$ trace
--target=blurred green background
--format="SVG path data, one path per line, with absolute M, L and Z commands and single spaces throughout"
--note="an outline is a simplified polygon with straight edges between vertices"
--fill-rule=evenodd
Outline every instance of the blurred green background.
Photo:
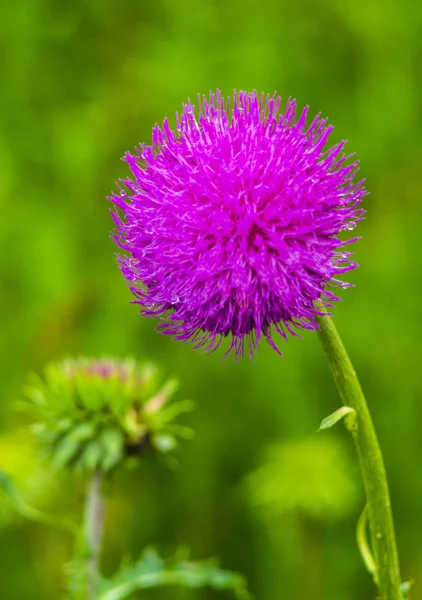
M 339 401 L 315 333 L 283 345 L 284 360 L 262 344 L 255 362 L 221 362 L 222 352 L 209 357 L 154 332 L 154 322 L 140 318 L 116 266 L 106 197 L 127 170 L 119 158 L 141 141 L 150 141 L 151 127 L 168 115 L 172 121 L 183 100 L 219 87 L 227 95 L 235 88 L 273 92 L 297 98 L 300 108 L 309 103 L 312 115 L 320 111 L 336 126 L 332 140 L 349 139 L 348 149 L 357 153 L 371 195 L 366 198 L 367 219 L 358 228 L 363 238 L 355 247 L 361 268 L 350 275 L 354 285 L 334 314 L 370 402 L 388 468 L 403 575 L 417 580 L 412 599 L 422 599 L 422 325 L 421 321 L 422 113 L 422 11 L 415 0 L 307 0 L 303 1 L 143 0 L 19 0 L 2 5 L 0 24 L 2 91 L 0 95 L 0 273 L 1 345 L 0 466 L 9 470 L 36 505 L 61 513 L 77 512 L 82 504 L 81 485 L 69 477 L 57 483 L 36 462 L 25 418 L 13 409 L 28 370 L 40 371 L 46 361 L 69 355 L 131 354 L 156 360 L 183 381 L 180 396 L 195 398 L 197 410 L 183 420 L 196 429 L 196 440 L 182 444 L 176 472 L 149 461 L 136 471 L 119 474 L 110 493 L 103 571 L 111 574 L 123 553 L 137 553 L 144 545 L 155 544 L 163 554 L 171 554 L 179 544 L 191 547 L 193 559 L 219 555 L 224 566 L 245 573 L 258 600 L 370 600 L 375 592 L 355 547 L 355 525 L 364 501 L 352 444 L 343 427 L 316 436 L 320 420 L 338 407 Z M 63 585 L 61 567 L 72 549 L 66 535 L 13 517 L 0 504 L 0 596 L 6 600 L 58 599 Z M 171 590 L 144 594 L 145 598 L 179 597 Z M 196 598 L 217 598 L 216 592 L 198 592 Z

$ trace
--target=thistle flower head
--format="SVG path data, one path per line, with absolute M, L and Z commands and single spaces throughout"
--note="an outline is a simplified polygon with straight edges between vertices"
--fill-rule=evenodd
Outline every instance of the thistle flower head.
M 345 141 L 325 149 L 332 127 L 319 115 L 307 126 L 307 108 L 296 118 L 296 102 L 289 100 L 280 113 L 280 97 L 241 92 L 225 100 L 218 91 L 207 99 L 199 97 L 197 109 L 189 101 L 176 120 L 176 129 L 172 130 L 167 119 L 153 129 L 152 146 L 142 145 L 134 154 L 126 153 L 125 157 L 133 176 L 121 181 L 119 193 L 110 197 L 116 208 L 112 213 L 116 226 L 114 240 L 126 254 L 119 258 L 120 267 L 144 316 L 160 317 L 159 331 L 213 352 L 224 338 L 231 335 L 230 352 L 233 348 L 238 358 L 243 356 L 246 339 L 252 355 L 262 336 L 278 351 L 272 336 L 274 330 L 284 337 L 298 329 L 318 329 L 316 300 L 323 306 L 330 306 L 339 299 L 332 288 L 349 286 L 337 277 L 357 266 L 344 246 L 351 241 L 338 238 L 341 231 L 353 229 L 364 213 L 358 206 L 365 193 L 362 181 L 354 182 L 358 162 L 343 154 Z
M 157 368 L 151 364 L 140 364 L 131 359 L 121 360 L 107 358 L 96 360 L 80 358 L 47 365 L 43 377 L 34 376 L 25 391 L 38 420 L 36 431 L 39 435 L 46 455 L 50 456 L 54 466 L 58 468 L 66 466 L 87 471 L 98 469 L 106 471 L 116 467 L 128 456 L 138 454 L 150 447 L 164 452 L 173 449 L 176 443 L 176 436 L 189 437 L 191 431 L 174 423 L 174 419 L 181 413 L 192 409 L 192 402 L 180 401 L 167 406 L 179 384 L 173 378 L 163 382 Z

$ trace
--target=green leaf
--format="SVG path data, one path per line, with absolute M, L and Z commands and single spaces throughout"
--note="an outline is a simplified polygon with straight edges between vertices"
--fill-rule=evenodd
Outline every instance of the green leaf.
M 192 562 L 178 556 L 168 560 L 162 560 L 154 549 L 147 549 L 134 565 L 124 568 L 110 580 L 103 580 L 102 586 L 98 600 L 122 600 L 129 597 L 137 590 L 168 586 L 181 586 L 189 588 L 195 588 L 210 587 L 216 590 L 227 590 L 233 592 L 236 598 L 244 600 L 251 599 L 244 580 L 241 575 L 220 569 L 213 561 L 199 562 Z
M 179 380 L 172 378 L 165 382 L 159 391 L 155 394 L 153 398 L 149 399 L 145 404 L 143 408 L 143 414 L 152 414 L 160 412 L 160 414 L 164 414 L 162 410 L 166 403 L 177 390 L 179 387 Z M 173 403 L 172 407 L 176 406 Z
M 74 424 L 73 420 L 69 418 L 62 418 L 64 419 L 60 419 L 56 424 L 55 422 L 55 431 L 62 434 L 68 432 Z
M 80 449 L 80 444 L 78 440 L 73 438 L 71 434 L 69 434 L 60 441 L 57 445 L 53 452 L 52 465 L 54 469 L 60 469 L 69 464 L 76 455 Z
M 339 421 L 345 417 L 345 423 L 348 429 L 351 429 L 354 425 L 356 418 L 356 411 L 352 408 L 347 406 L 343 406 L 330 415 L 323 419 L 318 430 L 319 431 L 328 429 L 332 427 Z
M 69 562 L 65 566 L 65 593 L 64 598 L 67 600 L 86 600 L 87 596 L 87 591 L 89 584 L 89 562 L 90 554 L 86 546 L 84 536 L 82 531 L 80 531 L 75 550 L 75 554 Z
M 95 436 L 96 430 L 96 426 L 92 423 L 80 423 L 73 429 L 69 435 L 74 440 L 78 442 L 78 443 L 85 442 Z
M 105 471 L 109 470 L 117 464 L 123 458 L 124 440 L 123 433 L 115 428 L 106 428 L 100 433 L 99 442 L 103 450 L 101 462 L 102 467 Z
M 163 428 L 163 433 L 166 432 L 177 437 L 187 440 L 191 440 L 194 438 L 195 434 L 193 429 L 189 427 L 182 426 L 177 424 L 169 424 Z
M 94 440 L 86 444 L 80 461 L 82 468 L 83 468 L 89 471 L 94 471 L 98 466 L 101 460 L 102 456 L 102 449 L 101 445 L 98 440 Z
M 409 598 L 409 593 L 414 584 L 414 580 L 411 580 L 407 582 L 403 582 L 400 587 L 400 589 L 403 595 L 403 599 L 406 600 Z
M 12 480 L 6 472 L 0 469 L 0 489 L 5 495 L 16 511 L 29 520 L 60 528 L 76 533 L 78 529 L 78 525 L 70 519 L 63 517 L 48 514 L 29 505 L 18 490 Z
M 377 572 L 377 567 L 368 542 L 367 539 L 368 510 L 368 505 L 366 505 L 359 519 L 357 527 L 357 542 L 360 553 L 364 563 L 368 571 L 372 576 L 376 584 L 378 579 Z
M 100 411 L 104 404 L 101 387 L 97 378 L 87 376 L 83 373 L 79 373 L 75 378 L 75 385 L 77 392 L 79 401 L 83 406 L 85 408 L 91 411 Z
M 191 400 L 183 400 L 174 402 L 168 406 L 162 409 L 155 415 L 154 415 L 160 427 L 172 421 L 177 418 L 181 414 L 190 412 L 194 409 L 195 403 Z
M 175 437 L 171 435 L 167 434 L 154 434 L 151 440 L 153 446 L 161 452 L 167 453 L 172 451 L 178 446 L 177 441 Z

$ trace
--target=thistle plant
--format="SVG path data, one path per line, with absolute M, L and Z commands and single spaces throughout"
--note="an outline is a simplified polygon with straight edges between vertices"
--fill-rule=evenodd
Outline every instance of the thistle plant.
M 315 302 L 327 306 L 340 299 L 330 288 L 349 286 L 336 278 L 357 266 L 344 247 L 353 240 L 340 241 L 338 233 L 353 229 L 363 214 L 360 203 L 365 191 L 362 181 L 353 183 L 358 161 L 349 163 L 343 153 L 345 141 L 323 151 L 332 129 L 319 115 L 306 127 L 307 107 L 296 120 L 296 102 L 289 100 L 279 116 L 281 97 L 242 93 L 234 94 L 232 106 L 218 93 L 209 100 L 198 98 L 199 119 L 191 102 L 185 105 L 173 132 L 165 119 L 162 129 L 157 125 L 153 131 L 153 146 L 143 146 L 134 154 L 127 153 L 125 157 L 134 178 L 121 181 L 121 192 L 110 198 L 123 215 L 113 212 L 116 225 L 115 242 L 127 253 L 118 260 L 143 315 L 162 317 L 157 330 L 211 351 L 216 349 L 224 337 L 231 336 L 230 350 L 234 350 L 238 359 L 244 354 L 245 340 L 253 354 L 262 336 L 279 352 L 272 336 L 274 330 L 285 338 L 296 329 L 318 329 L 315 317 L 322 312 Z
M 169 402 L 179 386 L 175 379 L 162 380 L 158 368 L 151 364 L 138 364 L 133 358 L 122 361 L 107 358 L 96 361 L 81 358 L 76 360 L 68 360 L 47 366 L 44 377 L 33 376 L 25 391 L 32 404 L 32 411 L 41 421 L 34 427 L 46 456 L 50 458 L 52 466 L 58 469 L 68 466 L 77 471 L 92 472 L 96 470 L 107 472 L 115 468 L 120 464 L 150 447 L 161 452 L 166 452 L 175 449 L 178 437 L 191 438 L 192 431 L 173 422 L 180 413 L 192 410 L 192 401 Z
M 158 331 L 211 352 L 217 349 L 225 338 L 230 338 L 228 352 L 234 351 L 237 360 L 245 355 L 245 341 L 252 357 L 262 337 L 280 354 L 273 337 L 275 332 L 285 339 L 302 329 L 317 330 L 345 406 L 322 425 L 324 429 L 344 416 L 356 443 L 366 493 L 373 555 L 371 571 L 381 600 L 400 600 L 402 593 L 390 501 L 384 465 L 369 410 L 353 368 L 329 314 L 339 299 L 336 289 L 351 285 L 338 278 L 358 266 L 346 246 L 359 238 L 346 236 L 365 215 L 360 203 L 366 194 L 363 180 L 357 178 L 358 161 L 344 153 L 345 141 L 326 147 L 333 127 L 319 115 L 307 124 L 308 106 L 297 116 L 296 102 L 290 99 L 282 110 L 280 96 L 241 92 L 225 100 L 219 91 L 208 98 L 199 97 L 196 107 L 189 101 L 176 118 L 176 129 L 171 128 L 168 119 L 153 128 L 151 145 L 144 144 L 124 157 L 133 176 L 119 181 L 117 193 L 112 194 L 115 243 L 123 252 L 118 262 L 143 316 L 158 318 Z
M 181 586 L 194 589 L 208 586 L 218 590 L 229 590 L 239 599 L 247 600 L 249 595 L 242 575 L 221 569 L 215 561 L 196 562 L 189 560 L 186 551 L 180 551 L 170 559 L 162 559 L 153 548 L 145 549 L 137 560 L 124 564 L 113 577 L 106 579 L 100 573 L 100 559 L 103 546 L 103 525 L 106 506 L 103 490 L 105 480 L 112 471 L 136 460 L 143 460 L 151 453 L 166 454 L 174 450 L 179 439 L 192 439 L 192 430 L 175 422 L 179 414 L 192 410 L 193 402 L 185 400 L 174 401 L 173 396 L 179 385 L 175 379 L 164 379 L 157 367 L 149 363 L 140 363 L 132 359 L 120 360 L 113 358 L 91 359 L 81 358 L 47 365 L 43 376 L 32 375 L 26 388 L 27 406 L 37 421 L 34 430 L 39 439 L 44 460 L 57 472 L 65 468 L 82 475 L 87 482 L 86 497 L 81 524 L 67 517 L 48 514 L 31 507 L 6 472 L 0 470 L 0 491 L 24 517 L 46 524 L 65 529 L 75 537 L 75 556 L 67 567 L 67 597 L 71 600 L 121 600 L 132 597 L 135 592 L 163 586 Z

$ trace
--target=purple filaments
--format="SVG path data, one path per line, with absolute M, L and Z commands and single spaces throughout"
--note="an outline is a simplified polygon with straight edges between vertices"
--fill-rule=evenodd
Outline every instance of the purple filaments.
M 128 378 L 128 373 L 125 365 L 115 360 L 104 358 L 105 359 L 94 360 L 84 359 L 70 360 L 64 361 L 63 366 L 66 374 L 69 379 L 73 380 L 78 377 L 82 376 L 89 377 L 97 377 L 103 380 L 113 379 L 117 379 L 124 383 Z
M 358 161 L 350 162 L 343 152 L 345 141 L 324 150 L 332 128 L 319 115 L 306 127 L 307 106 L 296 119 L 296 101 L 289 101 L 279 114 L 281 97 L 252 93 L 234 93 L 232 104 L 218 92 L 208 100 L 199 97 L 197 115 L 191 102 L 185 105 L 173 131 L 167 119 L 153 130 L 152 146 L 142 145 L 136 152 L 125 156 L 133 177 L 121 181 L 120 192 L 110 197 L 116 208 L 112 213 L 116 226 L 113 238 L 125 254 L 119 257 L 119 265 L 144 315 L 160 318 L 157 330 L 213 352 L 225 337 L 231 336 L 229 351 L 234 350 L 237 358 L 243 356 L 246 339 L 252 356 L 263 336 L 278 353 L 273 337 L 274 330 L 286 339 L 298 329 L 318 329 L 315 316 L 321 313 L 316 304 L 331 306 L 339 299 L 332 288 L 350 286 L 336 278 L 357 266 L 344 246 L 354 240 L 339 240 L 339 232 L 353 228 L 364 215 L 360 203 L 366 192 L 362 181 L 354 182 Z

